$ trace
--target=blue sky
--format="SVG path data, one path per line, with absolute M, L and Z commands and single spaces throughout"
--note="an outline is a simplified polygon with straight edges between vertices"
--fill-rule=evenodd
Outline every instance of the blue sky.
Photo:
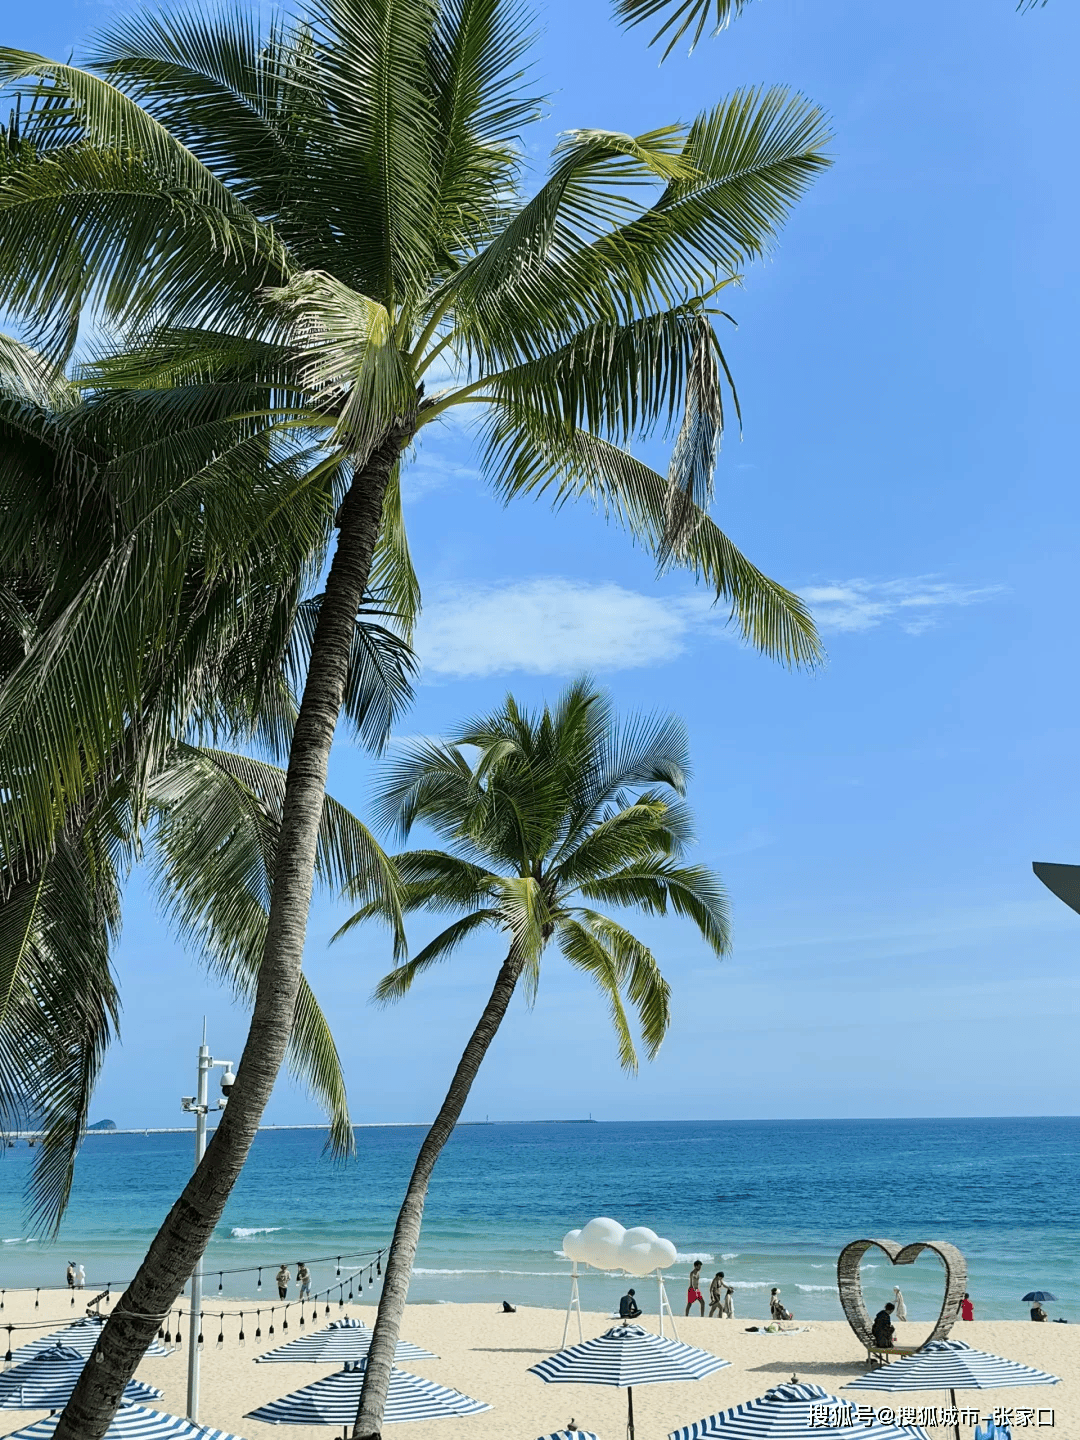
M 1020 17 L 1009 0 L 950 0 L 931 9 L 840 0 L 761 0 L 726 34 L 659 68 L 642 35 L 617 32 L 602 0 L 554 0 L 543 8 L 536 76 L 552 103 L 532 136 L 537 164 L 564 128 L 595 125 L 637 132 L 692 115 L 738 85 L 783 82 L 811 96 L 833 117 L 835 166 L 798 207 L 774 256 L 727 296 L 740 329 L 724 339 L 742 399 L 746 436 L 727 435 L 717 478 L 716 519 L 761 568 L 812 598 L 830 655 L 821 673 L 795 676 L 734 644 L 699 592 L 678 576 L 657 582 L 648 558 L 586 510 L 500 509 L 485 492 L 467 432 L 452 429 L 426 440 L 407 482 L 409 531 L 428 602 L 419 641 L 427 673 L 403 732 L 436 733 L 512 691 L 535 702 L 583 667 L 608 684 L 620 707 L 675 709 L 691 729 L 701 858 L 721 870 L 734 902 L 734 954 L 718 965 L 679 924 L 643 924 L 674 987 L 674 1025 L 660 1058 L 633 1080 L 618 1072 L 603 1003 L 553 956 L 533 1012 L 517 1002 L 473 1092 L 472 1118 L 637 1118 L 1076 1113 L 1079 921 L 1031 876 L 1032 859 L 1078 860 L 1075 435 L 1077 11 L 1065 0 Z M 326 947 L 343 912 L 324 897 L 313 912 L 307 972 L 335 1023 L 358 1121 L 429 1119 L 501 958 L 494 939 L 462 954 L 391 1012 L 374 1011 L 365 998 L 389 960 L 377 933 Z M 175 1124 L 203 1012 L 217 1053 L 239 1054 L 244 1019 L 163 931 L 135 880 L 119 960 L 125 1004 L 123 1044 L 110 1057 L 94 1111 L 125 1124 Z M 61 55 L 111 13 L 105 5 L 57 1 L 7 14 L 6 43 Z M 341 740 L 333 764 L 334 793 L 363 815 L 372 762 Z M 303 1091 L 283 1079 L 267 1117 L 282 1122 L 319 1118 Z

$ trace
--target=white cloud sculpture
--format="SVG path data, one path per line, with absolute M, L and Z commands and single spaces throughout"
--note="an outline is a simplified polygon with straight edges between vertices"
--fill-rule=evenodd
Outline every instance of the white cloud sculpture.
M 671 1241 L 658 1237 L 654 1231 L 646 1227 L 625 1228 L 615 1220 L 605 1217 L 593 1218 L 584 1228 L 571 1230 L 563 1238 L 562 1248 L 568 1259 L 604 1270 L 623 1270 L 634 1276 L 643 1276 L 674 1263 L 677 1256 L 676 1247 Z

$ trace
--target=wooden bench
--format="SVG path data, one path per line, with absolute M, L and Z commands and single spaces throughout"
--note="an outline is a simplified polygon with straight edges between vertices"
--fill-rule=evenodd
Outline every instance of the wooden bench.
M 903 1358 L 918 1352 L 920 1347 L 896 1347 L 888 1348 L 872 1346 L 867 1346 L 868 1363 L 882 1365 L 889 1363 L 893 1357 Z

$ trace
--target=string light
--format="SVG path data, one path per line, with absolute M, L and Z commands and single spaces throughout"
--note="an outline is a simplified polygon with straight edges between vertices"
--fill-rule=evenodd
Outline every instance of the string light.
M 35 1290 L 35 1308 L 39 1308 L 40 1287 Z
M 271 1309 L 271 1316 L 268 1330 L 268 1334 L 272 1336 L 275 1333 L 273 1321 L 275 1312 L 273 1306 Z
M 376 1265 L 377 1273 L 380 1277 L 382 1275 L 381 1260 L 381 1251 L 378 1253 Z
M 203 1312 L 200 1312 L 199 1319 L 200 1328 L 197 1342 L 199 1346 L 202 1346 L 204 1342 L 203 1328 L 204 1316 Z
M 244 1313 L 240 1311 L 240 1324 L 238 1340 L 242 1346 L 245 1342 L 245 1335 L 243 1326 L 244 1320 Z
M 219 1334 L 217 1338 L 217 1344 L 220 1349 L 224 1344 L 223 1321 L 224 1323 L 224 1312 L 222 1312 L 219 1317 Z
M 223 1272 L 219 1272 L 219 1280 L 218 1293 L 222 1293 L 223 1289 Z
M 339 1255 L 337 1258 L 336 1274 L 339 1278 L 341 1274 L 341 1258 Z
M 282 1331 L 284 1332 L 288 1330 L 288 1311 L 289 1307 L 287 1303 L 283 1313 Z
M 6 1352 L 4 1358 L 4 1365 L 10 1365 L 12 1358 L 12 1344 L 11 1340 L 12 1332 L 14 1327 L 8 1324 L 8 1343 Z
M 260 1268 L 258 1272 L 257 1289 L 260 1290 L 262 1289 L 262 1269 Z

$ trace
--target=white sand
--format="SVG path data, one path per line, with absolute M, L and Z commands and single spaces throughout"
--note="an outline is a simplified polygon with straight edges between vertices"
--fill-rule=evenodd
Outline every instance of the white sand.
M 411 1363 L 412 1371 L 492 1404 L 493 1410 L 475 1417 L 392 1427 L 405 1440 L 531 1440 L 565 1426 L 570 1418 L 605 1440 L 621 1440 L 625 1433 L 626 1393 L 604 1387 L 545 1384 L 527 1368 L 561 1347 L 564 1316 L 558 1311 L 524 1307 L 506 1316 L 493 1304 L 410 1305 L 402 1337 L 437 1353 L 439 1360 Z M 839 1387 L 865 1371 L 865 1355 L 844 1322 L 811 1322 L 807 1332 L 780 1337 L 745 1333 L 754 1317 L 723 1321 L 695 1317 L 677 1319 L 680 1338 L 731 1360 L 731 1366 L 700 1382 L 638 1388 L 633 1395 L 639 1440 L 662 1440 L 670 1430 L 761 1393 L 795 1375 L 859 1403 L 896 1405 L 899 1397 L 855 1391 L 845 1396 Z M 255 1345 L 253 1311 L 245 1312 L 246 1346 L 238 1345 L 236 1319 L 226 1320 L 226 1345 L 216 1348 L 217 1321 L 207 1306 L 200 1420 L 251 1440 L 328 1440 L 341 1433 L 330 1427 L 273 1427 L 243 1419 L 244 1413 L 336 1369 L 325 1365 L 255 1365 L 254 1357 L 299 1334 L 294 1306 L 288 1335 L 265 1336 Z M 1080 1440 L 1080 1326 L 1001 1321 L 957 1324 L 953 1338 L 1059 1375 L 1063 1383 L 1054 1387 L 957 1393 L 958 1404 L 978 1404 L 985 1416 L 995 1405 L 1054 1408 L 1054 1428 L 1014 1431 Z M 160 1408 L 182 1414 L 185 1410 L 187 1350 L 185 1345 L 170 1357 L 144 1360 L 137 1375 L 166 1392 Z M 35 1312 L 33 1294 L 9 1293 L 0 1323 L 54 1319 L 58 1327 L 78 1316 L 65 1295 L 45 1291 Z M 0 1412 L 0 1433 L 11 1434 L 42 1412 Z M 374 1307 L 333 1305 L 330 1320 L 346 1313 L 373 1324 Z M 586 1340 L 612 1324 L 606 1315 L 586 1313 L 582 1322 Z M 901 1344 L 917 1343 L 930 1327 L 911 1323 L 897 1327 Z M 946 1394 L 900 1396 L 904 1404 L 948 1405 Z M 655 1330 L 655 1315 L 642 1320 Z M 567 1343 L 577 1342 L 575 1326 Z

